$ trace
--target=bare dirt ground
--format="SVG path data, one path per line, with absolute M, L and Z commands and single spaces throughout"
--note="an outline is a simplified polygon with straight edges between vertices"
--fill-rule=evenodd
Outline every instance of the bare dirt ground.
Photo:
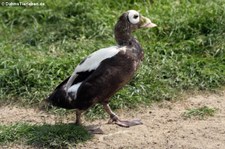
M 151 149 L 225 149 L 225 91 L 218 94 L 207 94 L 193 95 L 187 99 L 174 102 L 170 102 L 166 101 L 158 103 L 155 103 L 149 107 L 134 109 L 136 110 L 122 110 L 116 111 L 122 120 L 123 118 L 127 119 L 140 118 L 144 124 L 142 125 L 126 128 L 119 127 L 111 124 L 107 124 L 107 120 L 85 121 L 83 125 L 88 125 L 92 124 L 99 125 L 104 132 L 104 134 L 94 135 L 93 139 L 83 144 L 78 144 L 76 148 L 89 149 L 93 148 L 96 149 L 118 149 L 137 148 L 144 149 L 142 148 Z M 38 110 L 32 109 L 24 109 L 13 106 L 0 107 L 0 124 L 8 124 L 18 122 L 41 123 L 49 123 L 53 124 L 60 119 L 65 123 L 70 122 L 74 119 L 74 116 L 68 116 L 63 118 L 48 114 Z M 185 119 L 182 115 L 188 108 L 196 108 L 206 106 L 217 109 L 214 116 L 201 120 L 195 118 Z M 10 145 L 11 148 L 32 148 L 28 146 L 16 145 Z

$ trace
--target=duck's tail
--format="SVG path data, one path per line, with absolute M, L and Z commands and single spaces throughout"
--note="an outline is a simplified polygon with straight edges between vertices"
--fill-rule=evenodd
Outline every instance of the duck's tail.
M 66 84 L 70 77 L 69 77 L 66 79 L 56 87 L 56 88 L 49 96 L 46 100 L 46 102 L 52 104 L 50 105 L 56 106 L 62 108 L 69 109 L 73 109 L 75 108 L 71 102 L 70 103 L 69 97 L 66 93 L 65 89 L 64 89 Z

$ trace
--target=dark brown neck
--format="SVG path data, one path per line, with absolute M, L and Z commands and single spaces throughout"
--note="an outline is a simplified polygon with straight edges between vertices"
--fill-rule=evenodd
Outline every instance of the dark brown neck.
M 130 41 L 131 41 L 133 37 L 132 38 L 131 31 L 132 33 L 130 26 L 125 22 L 128 22 L 120 19 L 117 23 L 114 30 L 115 35 L 115 39 L 118 45 L 128 45 Z
M 118 45 L 125 45 L 129 44 L 129 43 L 132 38 L 131 33 L 128 31 L 120 30 L 116 30 L 115 28 L 115 39 Z

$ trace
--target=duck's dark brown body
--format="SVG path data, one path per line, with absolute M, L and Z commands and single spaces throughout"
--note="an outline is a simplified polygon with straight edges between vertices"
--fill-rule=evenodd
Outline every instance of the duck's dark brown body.
M 68 109 L 74 109 L 85 110 L 97 103 L 108 103 L 112 95 L 127 83 L 128 83 L 136 71 L 139 64 L 143 57 L 143 52 L 141 48 L 135 39 L 132 40 L 129 46 L 120 46 L 125 50 L 121 50 L 119 53 L 112 57 L 104 60 L 96 70 L 92 72 L 87 72 L 82 84 L 78 90 L 76 100 L 70 101 L 68 96 L 66 96 L 65 88 L 68 78 L 61 83 L 49 97 L 48 99 L 52 104 L 56 106 L 61 107 Z M 72 83 L 75 84 L 81 79 L 78 78 Z

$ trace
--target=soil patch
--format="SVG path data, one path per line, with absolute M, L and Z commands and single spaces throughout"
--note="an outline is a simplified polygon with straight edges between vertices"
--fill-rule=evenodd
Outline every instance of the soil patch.
M 107 120 L 97 120 L 92 122 L 86 121 L 83 124 L 88 125 L 92 124 L 100 126 L 104 133 L 105 134 L 94 135 L 93 139 L 83 144 L 78 144 L 77 148 L 94 148 L 98 149 L 107 148 L 138 148 L 142 149 L 144 148 L 163 149 L 167 148 L 174 149 L 221 149 L 225 148 L 225 91 L 220 94 L 212 94 L 198 95 L 187 98 L 188 99 L 174 102 L 163 101 L 163 102 L 153 104 L 151 107 L 132 110 L 118 110 L 117 112 L 120 118 L 128 119 L 140 118 L 144 124 L 142 125 L 126 128 L 119 127 L 111 124 L 107 124 Z M 73 122 L 75 118 L 75 115 L 71 115 L 64 117 L 60 117 L 46 113 L 45 112 L 33 109 L 26 109 L 19 107 L 13 107 L 8 106 L 0 108 L 0 124 L 10 124 L 18 122 L 41 123 L 48 123 L 53 124 L 60 120 L 66 123 Z M 181 115 L 188 109 L 201 107 L 205 106 L 217 109 L 215 115 L 202 120 L 194 118 L 186 119 Z M 11 148 L 27 148 L 26 146 L 20 145 L 10 145 Z

